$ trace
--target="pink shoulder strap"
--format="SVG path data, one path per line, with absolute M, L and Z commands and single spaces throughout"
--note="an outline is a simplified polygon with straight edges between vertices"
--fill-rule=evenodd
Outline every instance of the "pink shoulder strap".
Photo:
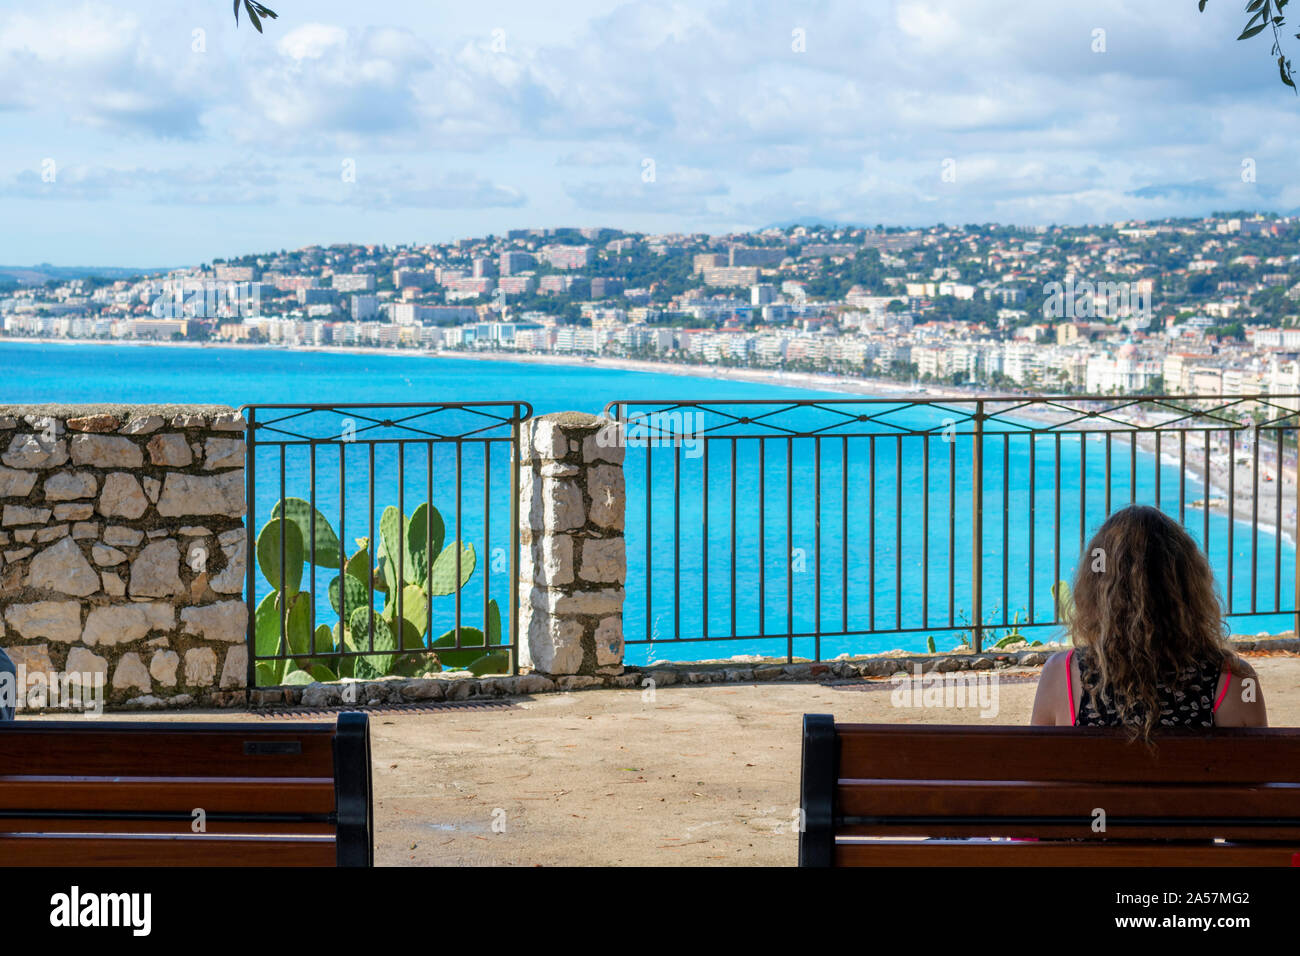
M 1213 712 L 1217 712 L 1222 702 L 1226 696 L 1229 688 L 1232 682 L 1232 674 L 1230 670 L 1225 667 L 1223 673 L 1226 673 L 1227 677 L 1222 690 L 1215 701 L 1213 708 Z
M 1072 662 L 1075 651 L 1072 649 L 1068 652 L 1066 662 L 1067 688 L 1071 717 L 1071 726 L 1077 724 L 1077 713 L 1074 700 L 1072 674 Z

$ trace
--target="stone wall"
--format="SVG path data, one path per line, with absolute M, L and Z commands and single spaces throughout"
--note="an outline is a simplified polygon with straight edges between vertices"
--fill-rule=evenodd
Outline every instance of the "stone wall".
M 519 643 L 519 667 L 544 675 L 606 675 L 622 673 L 623 647 L 622 613 L 626 570 L 624 535 L 625 484 L 623 472 L 624 444 L 619 426 L 611 420 L 567 411 L 528 420 L 522 424 L 519 509 L 521 541 Z
M 247 668 L 245 586 L 244 421 L 235 410 L 222 406 L 0 406 L 0 644 L 27 674 L 101 675 L 109 706 L 156 707 L 244 703 Z M 28 680 L 28 707 L 56 704 L 42 683 Z

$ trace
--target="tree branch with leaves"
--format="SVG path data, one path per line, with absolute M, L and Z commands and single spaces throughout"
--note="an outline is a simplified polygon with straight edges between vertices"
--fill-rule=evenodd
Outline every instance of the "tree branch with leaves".
M 236 24 L 238 25 L 241 2 L 246 12 L 249 20 L 259 33 L 263 33 L 262 18 L 277 19 L 278 15 L 272 10 L 255 0 L 234 0 L 233 7 Z
M 1281 82 L 1298 93 L 1291 61 L 1283 50 L 1280 30 L 1285 26 L 1285 17 L 1282 11 L 1291 0 L 1249 0 L 1245 9 L 1250 16 L 1238 40 L 1248 40 L 1258 35 L 1267 29 L 1271 29 L 1273 38 L 1271 54 L 1277 57 L 1277 63 Z M 1205 10 L 1208 0 L 1198 0 L 1198 8 L 1201 13 Z M 1300 33 L 1296 33 L 1296 38 L 1300 40 Z

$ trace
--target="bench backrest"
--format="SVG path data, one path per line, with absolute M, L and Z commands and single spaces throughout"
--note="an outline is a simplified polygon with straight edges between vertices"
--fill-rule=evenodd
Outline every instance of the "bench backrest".
M 0 865 L 30 865 L 370 866 L 373 861 L 371 771 L 368 718 L 362 713 L 342 713 L 336 723 L 21 721 L 0 725 Z
M 803 866 L 888 865 L 1190 865 L 1293 865 L 1300 853 L 1300 729 L 1234 728 L 1203 732 L 1170 732 L 1157 737 L 1154 750 L 1112 728 L 836 724 L 830 715 L 804 715 L 801 797 L 804 821 L 798 859 Z

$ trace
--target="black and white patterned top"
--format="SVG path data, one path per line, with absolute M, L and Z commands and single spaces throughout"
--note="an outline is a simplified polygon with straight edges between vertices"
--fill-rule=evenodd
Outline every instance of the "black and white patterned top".
M 1193 664 L 1184 670 L 1161 680 L 1158 685 L 1159 726 L 1211 729 L 1222 695 L 1216 701 L 1216 687 L 1225 667 L 1222 661 Z M 1075 726 L 1122 726 L 1113 696 L 1100 687 L 1100 674 L 1090 649 L 1079 648 L 1070 652 L 1079 665 L 1082 686 L 1078 695 L 1075 716 Z M 1134 716 L 1139 719 L 1145 716 L 1142 703 L 1134 705 Z

